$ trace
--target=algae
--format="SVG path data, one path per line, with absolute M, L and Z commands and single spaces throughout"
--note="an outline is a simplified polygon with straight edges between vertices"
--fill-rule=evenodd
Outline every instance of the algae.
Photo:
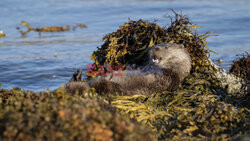
M 41 32 L 63 32 L 71 30 L 71 29 L 74 30 L 79 27 L 80 28 L 87 28 L 87 25 L 83 24 L 79 24 L 72 26 L 66 25 L 68 26 L 57 26 L 45 27 L 41 27 L 35 28 L 33 27 L 25 21 L 21 21 L 20 25 L 25 26 L 27 27 L 27 31 L 23 31 L 19 29 L 21 28 L 17 27 L 17 30 L 22 34 L 20 35 L 24 36 L 31 31 L 34 31 L 39 33 L 40 36 Z
M 174 12 L 175 16 L 171 20 L 171 25 L 167 28 L 160 27 L 156 24 L 141 20 L 135 21 L 130 21 L 122 26 L 115 32 L 108 34 L 104 37 L 104 44 L 94 52 L 91 57 L 95 66 L 116 65 L 124 65 L 131 64 L 142 65 L 147 64 L 147 50 L 151 47 L 162 42 L 170 42 L 184 45 L 189 52 L 192 58 L 192 70 L 190 76 L 187 77 L 177 91 L 171 92 L 156 93 L 149 96 L 140 95 L 128 96 L 110 96 L 111 105 L 120 110 L 121 113 L 127 114 L 138 121 L 150 126 L 157 134 L 159 140 L 230 140 L 246 134 L 250 134 L 249 113 L 249 104 L 245 104 L 242 99 L 237 99 L 229 96 L 227 91 L 221 85 L 221 79 L 215 77 L 218 70 L 211 62 L 209 58 L 209 53 L 214 52 L 206 47 L 207 42 L 206 38 L 212 36 L 210 31 L 200 36 L 197 30 L 199 26 L 193 24 L 187 17 Z M 98 76 L 98 69 L 92 73 Z
M 198 26 L 193 24 L 187 17 L 174 12 L 174 16 L 169 27 L 163 28 L 154 23 L 141 20 L 135 21 L 131 20 L 122 26 L 115 32 L 108 34 L 104 37 L 104 44 L 93 53 L 91 59 L 94 60 L 93 69 L 93 77 L 98 75 L 98 66 L 113 65 L 125 65 L 129 64 L 144 65 L 147 61 L 147 51 L 151 47 L 162 42 L 171 42 L 184 45 L 189 52 L 192 58 L 192 72 L 184 81 L 182 85 L 175 92 L 170 92 L 154 93 L 148 96 L 138 94 L 132 96 L 106 95 L 98 95 L 93 89 L 89 92 L 77 92 L 73 95 L 67 94 L 62 87 L 54 92 L 35 93 L 28 91 L 21 91 L 20 89 L 6 90 L 0 90 L 0 114 L 0 135 L 0 139 L 7 139 L 12 140 L 16 139 L 65 140 L 142 140 L 146 139 L 150 140 L 154 140 L 154 134 L 160 140 L 229 140 L 236 139 L 250 134 L 249 114 L 250 110 L 246 103 L 241 99 L 232 98 L 228 96 L 228 92 L 221 87 L 221 79 L 214 77 L 217 70 L 211 63 L 209 57 L 210 50 L 206 48 L 206 38 L 211 36 L 210 31 L 200 36 L 197 30 Z M 150 127 L 153 131 L 148 130 L 145 126 L 139 125 L 134 120 Z M 133 119 L 132 121 L 127 116 Z
M 246 80 L 248 80 L 249 83 L 250 78 L 249 73 L 250 75 L 250 55 L 248 53 L 247 51 L 246 54 L 238 55 L 239 56 L 243 56 L 233 61 L 233 63 L 229 71 L 230 73 L 234 73 L 233 74 Z
M 212 36 L 210 31 L 202 35 L 198 35 L 198 30 L 196 29 L 200 27 L 192 24 L 187 16 L 181 15 L 175 12 L 174 21 L 172 18 L 169 28 L 161 28 L 158 24 L 145 21 L 141 20 L 135 21 L 130 20 L 122 26 L 120 26 L 116 32 L 110 33 L 103 38 L 104 42 L 102 46 L 97 48 L 93 53 L 90 59 L 94 61 L 94 65 L 97 66 L 92 73 L 96 73 L 98 66 L 110 65 L 112 66 L 123 65 L 123 66 L 135 64 L 139 66 L 147 64 L 148 60 L 148 49 L 153 46 L 160 43 L 165 42 L 175 43 L 179 44 L 183 44 L 190 54 L 192 58 L 192 72 L 201 72 L 207 70 L 211 70 L 211 66 L 209 63 L 207 53 L 214 52 L 206 48 L 206 38 Z
M 229 140 L 246 134 L 250 134 L 249 114 L 250 110 L 244 107 L 237 107 L 229 103 L 225 96 L 219 95 L 219 93 L 214 85 L 216 81 L 206 79 L 206 75 L 194 73 L 185 80 L 182 88 L 181 86 L 177 91 L 171 92 L 155 93 L 150 96 L 136 95 L 136 97 L 123 96 L 113 97 L 112 105 L 124 113 L 127 113 L 138 121 L 148 125 L 157 132 L 158 138 L 160 140 Z
M 91 97 L 90 93 L 85 96 L 74 94 L 76 95 L 68 95 L 65 90 L 61 88 L 53 92 L 45 92 L 35 93 L 31 91 L 23 91 L 20 89 L 14 89 L 10 90 L 0 89 L 0 140 L 91 140 L 100 141 L 123 140 L 139 140 L 143 139 L 148 140 L 154 140 L 156 139 L 151 130 L 131 120 L 124 115 L 122 116 L 114 111 L 108 110 L 108 105 L 100 99 L 98 99 L 93 92 Z
M 4 38 L 6 35 L 4 31 L 0 30 L 0 38 Z

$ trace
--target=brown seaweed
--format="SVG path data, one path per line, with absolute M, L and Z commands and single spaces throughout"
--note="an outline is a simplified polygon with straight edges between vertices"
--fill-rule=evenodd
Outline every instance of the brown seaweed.
M 209 53 L 214 52 L 206 48 L 206 38 L 210 36 L 210 31 L 200 36 L 197 30 L 200 26 L 193 25 L 187 17 L 176 13 L 174 17 L 171 21 L 171 25 L 167 28 L 160 28 L 157 24 L 141 20 L 135 21 L 130 21 L 122 26 L 115 32 L 108 34 L 104 37 L 104 44 L 93 53 L 91 59 L 95 61 L 93 65 L 102 66 L 107 64 L 112 65 L 121 65 L 132 64 L 143 65 L 147 60 L 147 50 L 151 47 L 162 42 L 170 42 L 184 45 L 189 52 L 192 58 L 192 70 L 191 75 L 187 77 L 177 91 L 171 92 L 156 93 L 149 96 L 140 95 L 128 96 L 111 96 L 110 100 L 113 106 L 120 110 L 123 113 L 129 114 L 131 118 L 135 118 L 136 120 L 152 127 L 157 132 L 159 140 L 230 140 L 246 134 L 250 134 L 249 114 L 249 110 L 243 101 L 233 99 L 228 97 L 226 92 L 220 86 L 220 80 L 212 76 L 218 71 L 213 67 L 209 61 Z M 95 75 L 98 75 L 98 71 L 94 71 Z
M 0 139 L 13 140 L 17 139 L 66 140 L 82 140 L 86 139 L 93 140 L 141 140 L 145 139 L 154 140 L 152 133 L 143 126 L 131 121 L 127 116 L 151 127 L 159 140 L 228 140 L 237 139 L 245 135 L 250 135 L 249 110 L 245 103 L 240 100 L 235 100 L 227 96 L 225 91 L 219 85 L 220 80 L 212 77 L 216 71 L 209 62 L 208 52 L 213 52 L 206 48 L 206 38 L 211 36 L 209 31 L 203 35 L 199 35 L 197 30 L 198 26 L 192 24 L 187 17 L 174 12 L 175 14 L 171 21 L 171 25 L 167 28 L 163 28 L 154 23 L 141 20 L 135 21 L 130 21 L 122 26 L 115 32 L 108 34 L 104 37 L 104 44 L 91 55 L 95 66 L 135 64 L 142 65 L 147 62 L 147 51 L 151 47 L 162 42 L 171 42 L 184 45 L 192 56 L 192 72 L 184 81 L 177 91 L 171 92 L 154 93 L 148 96 L 142 95 L 124 96 L 110 95 L 106 96 L 95 93 L 95 90 L 80 92 L 76 90 L 75 95 L 69 95 L 61 88 L 53 92 L 34 93 L 29 91 L 21 91 L 20 89 L 4 90 L 0 90 L 0 114 L 0 135 Z M 241 68 L 244 64 L 240 64 L 235 67 L 239 69 L 242 74 Z M 93 71 L 92 76 L 98 75 L 98 71 Z M 92 69 L 98 70 L 98 66 Z M 79 78 L 76 72 L 75 77 Z M 111 102 L 111 106 L 107 104 Z
M 4 31 L 0 30 L 0 38 L 4 38 L 6 35 Z
M 247 51 L 246 54 L 239 55 L 243 57 L 241 57 L 233 61 L 233 63 L 229 71 L 230 73 L 234 73 L 233 74 L 246 80 L 248 80 L 249 83 L 250 79 L 250 56 Z
M 207 69 L 212 67 L 209 63 L 207 54 L 212 51 L 206 48 L 206 38 L 213 35 L 208 32 L 202 35 L 198 35 L 197 30 L 198 26 L 192 24 L 189 19 L 185 16 L 175 13 L 174 19 L 171 20 L 171 25 L 166 29 L 161 27 L 157 24 L 141 20 L 135 21 L 130 20 L 129 22 L 119 27 L 117 31 L 112 33 L 107 34 L 103 39 L 104 43 L 100 48 L 98 47 L 96 51 L 93 52 L 91 59 L 94 60 L 94 65 L 98 66 L 102 66 L 108 64 L 112 66 L 121 65 L 134 64 L 139 65 L 143 65 L 147 64 L 149 58 L 147 56 L 149 48 L 157 44 L 164 42 L 168 42 L 172 43 L 183 44 L 187 49 L 191 55 L 193 63 L 192 64 L 192 72 L 201 72 L 210 69 Z M 99 70 L 96 68 L 93 70 Z M 96 74 L 96 71 L 92 72 Z
M 10 90 L 0 89 L 0 140 L 86 140 L 101 141 L 124 140 L 130 141 L 131 140 L 139 140 L 143 139 L 148 140 L 155 140 L 155 136 L 153 135 L 151 130 L 146 128 L 131 120 L 125 116 L 121 116 L 116 112 L 108 110 L 106 104 L 101 99 L 97 101 L 97 98 L 94 98 L 94 93 L 90 96 L 72 95 L 68 95 L 63 89 L 59 89 L 54 92 L 45 92 L 35 93 L 31 91 L 22 91 L 19 89 L 14 89 Z
M 226 102 L 227 100 L 220 96 L 216 91 L 216 86 L 215 88 L 216 81 L 207 79 L 206 75 L 194 73 L 186 79 L 185 84 L 176 91 L 172 92 L 155 93 L 150 96 L 139 95 L 131 96 L 113 96 L 112 105 L 123 112 L 128 114 L 139 121 L 152 127 L 158 134 L 158 139 L 163 140 L 230 140 L 250 133 L 249 113 L 250 111 L 248 108 L 239 108 Z
M 39 33 L 40 36 L 41 32 L 63 32 L 71 30 L 71 29 L 74 30 L 78 27 L 81 28 L 87 28 L 87 25 L 83 24 L 79 24 L 72 26 L 66 25 L 68 26 L 57 26 L 45 27 L 41 27 L 35 28 L 33 27 L 25 21 L 21 21 L 21 24 L 19 25 L 25 26 L 27 27 L 27 31 L 23 31 L 19 29 L 21 28 L 17 27 L 17 29 L 22 35 L 23 36 L 24 36 L 31 31 L 34 31 Z

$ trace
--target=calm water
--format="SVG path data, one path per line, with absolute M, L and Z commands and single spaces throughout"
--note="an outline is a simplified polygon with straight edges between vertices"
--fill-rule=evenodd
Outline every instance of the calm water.
M 197 1 L 193 0 L 171 0 L 167 1 L 161 0 L 41 0 L 27 0 L 23 1 L 17 0 L 0 0 L 0 30 L 2 30 L 8 35 L 4 38 L 0 38 L 0 80 L 3 88 L 19 87 L 39 91 L 48 88 L 52 90 L 67 82 L 71 77 L 74 71 L 78 68 L 86 69 L 86 64 L 91 63 L 90 56 L 95 49 L 102 44 L 102 37 L 107 33 L 113 32 L 129 18 L 133 20 L 142 19 L 150 21 L 156 20 L 161 27 L 169 24 L 169 19 L 165 18 L 167 14 L 171 14 L 170 8 L 187 15 L 195 24 L 204 27 L 198 31 L 203 33 L 209 30 L 220 36 L 208 38 L 208 48 L 218 52 L 211 55 L 212 59 L 222 59 L 225 63 L 221 66 L 228 69 L 230 62 L 234 59 L 236 54 L 239 54 L 245 51 L 250 51 L 250 1 L 246 0 L 201 0 Z M 26 37 L 22 37 L 15 27 L 21 27 L 19 24 L 23 19 L 35 27 L 56 25 L 58 26 L 73 25 L 83 23 L 88 25 L 88 29 L 79 29 L 75 31 L 70 31 L 62 33 L 43 33 L 40 38 L 37 33 L 32 32 L 28 33 Z M 57 53 L 58 57 L 53 56 Z

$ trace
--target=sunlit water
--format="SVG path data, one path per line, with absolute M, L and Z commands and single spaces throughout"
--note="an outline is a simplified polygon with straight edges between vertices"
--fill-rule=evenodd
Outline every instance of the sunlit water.
M 212 60 L 221 59 L 225 62 L 222 67 L 228 69 L 232 60 L 235 59 L 235 55 L 250 50 L 250 1 L 246 0 L 207 0 L 203 1 L 195 0 L 171 0 L 169 1 L 159 0 L 81 0 L 22 0 L 0 0 L 0 29 L 6 33 L 6 38 L 0 38 L 0 82 L 2 82 L 2 88 L 18 87 L 38 91 L 48 88 L 52 90 L 67 82 L 71 77 L 74 71 L 78 68 L 86 69 L 86 64 L 92 63 L 90 59 L 90 55 L 96 48 L 102 44 L 102 38 L 105 34 L 116 31 L 119 26 L 128 21 L 128 18 L 135 20 L 142 19 L 150 21 L 156 21 L 161 26 L 166 26 L 170 23 L 167 15 L 172 13 L 169 9 L 173 9 L 186 15 L 196 24 L 202 26 L 199 33 L 204 33 L 209 30 L 220 36 L 208 38 L 208 48 L 217 52 L 217 54 L 211 54 Z M 21 27 L 19 24 L 23 19 L 35 27 L 50 26 L 55 25 L 59 26 L 72 25 L 83 23 L 88 25 L 88 29 L 78 29 L 75 31 L 71 31 L 60 33 L 42 33 L 41 38 L 37 33 L 33 32 L 28 33 L 26 37 L 22 37 L 16 27 Z M 55 58 L 54 54 L 59 54 Z

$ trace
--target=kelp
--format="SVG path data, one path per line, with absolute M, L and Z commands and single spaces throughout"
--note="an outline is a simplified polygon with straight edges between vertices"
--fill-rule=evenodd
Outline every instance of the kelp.
M 132 100 L 128 100 L 123 97 L 118 98 L 112 103 L 115 107 L 129 114 L 136 119 L 141 122 L 147 124 L 157 131 L 159 139 L 173 140 L 214 140 L 229 139 L 233 137 L 240 136 L 244 134 L 249 134 L 250 129 L 249 118 L 249 110 L 245 108 L 239 109 L 230 104 L 228 104 L 222 101 L 218 101 L 218 97 L 215 95 L 204 95 L 204 93 L 200 93 L 189 91 L 178 91 L 174 93 L 154 94 L 145 101 L 139 102 L 135 102 Z
M 4 31 L 0 30 L 0 38 L 4 38 L 6 36 Z
M 152 23 L 146 22 L 142 20 L 137 20 L 139 21 L 129 21 L 129 23 L 125 23 L 124 26 L 120 26 L 118 30 L 115 32 L 108 34 L 103 38 L 104 42 L 104 43 L 101 47 L 96 50 L 98 51 L 94 51 L 91 57 L 92 60 L 94 60 L 96 65 L 102 65 L 107 64 L 112 65 L 116 65 L 120 64 L 124 65 L 128 63 L 132 64 L 137 63 L 135 64 L 141 65 L 143 56 L 146 49 L 153 46 L 156 43 L 161 43 L 165 39 L 161 38 L 164 37 L 166 30 L 160 27 L 155 23 Z
M 206 48 L 206 38 L 211 36 L 209 31 L 203 35 L 199 35 L 197 30 L 198 26 L 192 24 L 187 17 L 175 13 L 174 19 L 171 19 L 171 25 L 167 28 L 163 28 L 154 23 L 141 20 L 135 21 L 130 21 L 122 26 L 115 32 L 108 34 L 104 37 L 104 44 L 93 53 L 91 58 L 96 66 L 93 70 L 98 70 L 98 66 L 115 65 L 125 65 L 130 64 L 143 65 L 147 64 L 148 59 L 147 52 L 150 47 L 163 42 L 171 42 L 184 45 L 189 52 L 192 58 L 192 69 L 191 73 L 184 81 L 177 91 L 171 92 L 154 93 L 148 96 L 138 94 L 133 96 L 99 95 L 93 91 L 81 93 L 77 91 L 75 95 L 69 95 L 60 89 L 53 92 L 40 93 L 26 92 L 14 89 L 10 91 L 4 90 L 0 90 L 0 113 L 4 113 L 0 117 L 0 131 L 1 139 L 39 139 L 44 140 L 48 139 L 55 140 L 65 139 L 76 140 L 81 140 L 85 139 L 94 140 L 134 140 L 153 139 L 151 131 L 140 125 L 140 126 L 125 117 L 127 116 L 151 127 L 159 140 L 227 140 L 236 139 L 244 135 L 250 134 L 249 111 L 248 106 L 240 100 L 236 100 L 228 97 L 226 92 L 220 86 L 220 80 L 212 76 L 216 71 L 209 62 L 209 53 L 213 51 Z M 99 74 L 94 71 L 92 77 Z M 105 103 L 110 103 L 112 107 Z
M 45 92 L 35 93 L 31 91 L 23 91 L 19 89 L 12 89 L 10 90 L 0 89 L 0 140 L 91 140 L 100 141 L 123 140 L 138 140 L 142 139 L 149 140 L 155 140 L 155 137 L 149 129 L 133 121 L 128 118 L 108 109 L 110 107 L 95 96 L 95 94 L 90 92 L 84 96 L 76 94 L 72 95 L 67 94 L 64 89 L 61 88 L 53 92 Z
M 104 44 L 94 52 L 91 57 L 95 66 L 118 65 L 125 65 L 130 64 L 143 65 L 147 64 L 148 58 L 147 59 L 148 50 L 155 45 L 164 42 L 183 44 L 190 54 L 192 58 L 192 68 L 191 73 L 184 81 L 177 91 L 169 92 L 155 93 L 149 96 L 142 95 L 138 94 L 133 96 L 112 96 L 108 99 L 114 107 L 138 121 L 150 126 L 157 134 L 159 140 L 228 140 L 235 139 L 246 134 L 250 134 L 249 113 L 249 106 L 240 99 L 235 99 L 228 96 L 226 91 L 220 86 L 220 80 L 213 76 L 218 71 L 211 63 L 209 57 L 209 53 L 214 52 L 206 48 L 207 43 L 206 38 L 213 35 L 209 32 L 199 36 L 197 29 L 200 27 L 193 24 L 187 17 L 174 12 L 175 16 L 171 20 L 170 26 L 166 28 L 159 27 L 156 23 L 152 23 L 142 20 L 134 21 L 130 21 L 122 26 L 115 32 L 108 34 L 103 38 Z M 97 71 L 94 71 L 95 75 L 99 75 Z
M 27 27 L 27 31 L 23 31 L 19 29 L 21 28 L 17 27 L 17 30 L 22 34 L 20 35 L 24 36 L 31 31 L 34 31 L 39 33 L 40 36 L 41 32 L 63 32 L 71 30 L 71 29 L 74 30 L 78 27 L 81 28 L 87 28 L 87 25 L 83 24 L 79 24 L 72 26 L 66 25 L 68 26 L 57 26 L 45 27 L 41 27 L 35 28 L 33 27 L 25 21 L 21 21 L 20 25 L 25 26 Z
M 233 74 L 246 80 L 248 80 L 249 83 L 250 79 L 250 75 L 249 77 L 250 71 L 250 55 L 248 53 L 247 51 L 246 54 L 238 55 L 239 56 L 243 56 L 233 61 L 233 63 L 229 71 L 230 73 L 234 73 Z
M 112 105 L 121 111 L 128 114 L 139 121 L 152 127 L 157 133 L 159 140 L 227 140 L 236 138 L 246 134 L 250 134 L 250 125 L 249 121 L 250 117 L 250 110 L 244 107 L 240 108 L 228 103 L 226 97 L 219 95 L 215 86 L 217 82 L 213 80 L 206 80 L 206 75 L 198 73 L 194 73 L 185 79 L 185 84 L 176 91 L 172 92 L 155 93 L 150 96 L 138 95 L 132 97 L 126 96 L 113 97 Z
M 167 28 L 161 28 L 158 24 L 145 21 L 141 20 L 135 21 L 130 20 L 122 26 L 115 32 L 107 34 L 103 39 L 105 41 L 101 47 L 97 47 L 97 50 L 93 52 L 91 58 L 96 66 L 100 66 L 109 65 L 113 66 L 120 65 L 124 65 L 124 67 L 128 64 L 145 65 L 148 61 L 148 50 L 153 46 L 160 43 L 165 42 L 175 43 L 179 44 L 183 44 L 190 54 L 192 58 L 192 72 L 201 72 L 205 70 L 211 70 L 212 67 L 209 63 L 207 53 L 212 52 L 212 51 L 206 48 L 206 38 L 213 35 L 209 32 L 199 36 L 197 30 L 198 26 L 193 25 L 187 17 L 174 12 L 174 21 L 171 17 L 171 25 Z

